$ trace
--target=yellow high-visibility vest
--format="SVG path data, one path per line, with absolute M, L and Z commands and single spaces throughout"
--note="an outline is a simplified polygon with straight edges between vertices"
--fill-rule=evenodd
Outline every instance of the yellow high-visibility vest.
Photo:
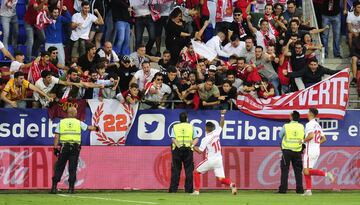
M 292 150 L 292 151 L 296 152 L 300 152 L 302 148 L 302 144 L 298 142 L 301 141 L 303 138 L 304 140 L 304 126 L 298 122 L 292 121 L 292 122 L 285 124 L 285 135 L 282 141 L 282 149 Z
M 76 143 L 81 144 L 81 125 L 80 120 L 73 118 L 67 118 L 60 120 L 60 134 L 59 132 L 60 138 L 60 142 L 63 143 Z
M 176 140 L 178 141 L 181 146 L 186 147 L 191 147 L 192 143 L 194 127 L 189 123 L 181 123 L 174 125 L 174 127 L 173 127 Z M 173 143 L 173 147 L 174 149 L 174 145 Z

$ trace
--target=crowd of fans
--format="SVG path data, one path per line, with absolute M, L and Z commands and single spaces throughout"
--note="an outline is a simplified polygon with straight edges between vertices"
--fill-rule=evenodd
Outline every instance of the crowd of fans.
M 231 100 L 240 95 L 250 95 L 255 98 L 268 98 L 306 88 L 320 81 L 325 74 L 333 74 L 338 71 L 331 70 L 319 65 L 317 57 L 320 50 L 325 46 L 325 58 L 329 57 L 328 41 L 330 27 L 333 32 L 333 57 L 342 58 L 340 51 L 340 17 L 347 14 L 348 39 L 351 51 L 352 71 L 354 75 L 352 83 L 356 84 L 357 61 L 360 56 L 360 3 L 356 0 L 350 13 L 345 5 L 342 10 L 340 0 L 314 0 L 319 27 L 311 27 L 308 18 L 302 15 L 301 6 L 302 1 L 269 0 L 219 0 L 210 2 L 205 0 L 167 0 L 149 1 L 137 0 L 143 3 L 130 6 L 129 0 L 90 0 L 90 2 L 78 0 L 29 0 L 24 19 L 26 34 L 26 52 L 17 50 L 13 54 L 8 51 L 9 46 L 17 47 L 17 24 L 16 5 L 19 0 L 2 0 L 0 9 L 3 37 L 0 48 L 6 59 L 12 60 L 8 70 L 2 68 L 1 79 L 3 85 L 1 99 L 5 107 L 48 107 L 55 103 L 75 99 L 115 99 L 132 104 L 141 101 L 141 109 L 158 108 L 166 108 L 170 106 L 169 101 L 176 102 L 175 106 L 181 108 L 220 109 L 230 109 Z M 210 61 L 196 52 L 191 40 L 203 43 L 209 51 L 216 52 L 217 56 L 214 60 Z M 311 35 L 321 33 L 323 45 L 313 43 Z M 134 35 L 135 45 L 132 53 L 131 35 Z M 147 38 L 143 38 L 145 27 L 148 33 Z M 26 102 L 27 98 L 33 98 L 32 104 Z M 166 49 L 161 47 L 163 39 Z

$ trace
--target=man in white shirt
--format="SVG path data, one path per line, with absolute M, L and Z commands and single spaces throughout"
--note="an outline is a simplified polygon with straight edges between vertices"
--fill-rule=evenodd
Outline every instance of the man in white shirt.
M 150 9 L 150 1 L 143 1 L 143 3 L 141 4 L 135 5 L 132 7 L 134 11 L 135 15 L 135 41 L 136 47 L 138 47 L 142 44 L 143 40 L 143 35 L 145 27 L 146 27 L 148 34 L 148 41 L 146 45 L 146 50 L 147 54 L 151 55 L 151 51 L 154 43 L 155 43 L 156 39 L 156 32 L 155 23 L 153 20 Z
M 225 40 L 226 36 L 222 31 L 219 31 L 216 36 L 213 36 L 208 42 L 207 40 L 206 46 L 215 51 L 217 54 L 219 56 L 227 58 L 230 56 L 228 53 L 224 52 L 223 48 L 221 44 L 224 40 Z
M 15 60 L 11 62 L 10 67 L 10 72 L 13 73 L 20 71 L 24 72 L 23 71 L 23 69 L 28 68 L 30 67 L 32 63 L 24 64 L 24 60 L 25 58 L 24 54 L 20 51 L 16 51 L 14 55 L 15 55 Z M 13 78 L 13 75 L 11 75 L 11 78 Z
M 150 82 L 145 85 L 145 100 L 150 101 L 143 104 L 142 109 L 165 109 L 165 103 L 162 103 L 162 101 L 166 100 L 171 93 L 172 91 L 170 87 L 167 84 L 163 83 L 163 74 L 159 72 L 157 73 L 156 73 L 153 79 L 153 82 Z
M 156 73 L 160 72 L 159 71 L 159 70 L 151 68 L 150 67 L 150 62 L 148 61 L 143 61 L 141 65 L 142 69 L 136 72 L 133 77 L 129 84 L 129 86 L 133 83 L 135 83 L 139 85 L 139 89 L 140 91 L 144 91 L 144 90 L 146 83 L 151 82 Z
M 252 16 L 248 15 L 247 20 L 249 27 L 249 28 L 254 35 L 256 36 L 256 40 L 257 46 L 261 46 L 264 50 L 265 53 L 266 51 L 268 46 L 271 45 L 275 44 L 276 38 L 272 30 L 270 29 L 269 28 L 269 23 L 267 20 L 263 19 L 260 21 L 260 29 L 258 30 L 252 25 L 251 21 L 251 17 Z
M 72 31 L 70 38 L 73 42 L 72 53 L 71 52 L 72 62 L 77 62 L 78 57 L 83 55 L 84 53 L 85 55 L 85 41 L 89 39 L 89 35 L 92 24 L 94 23 L 98 25 L 103 25 L 104 23 L 103 19 L 98 10 L 94 8 L 94 12 L 97 16 L 94 15 L 90 13 L 90 7 L 89 2 L 85 1 L 83 1 L 81 5 L 82 8 L 80 13 L 77 13 L 72 16 L 72 21 L 71 25 Z
M 230 38 L 230 40 L 231 42 L 225 45 L 224 50 L 227 53 L 231 56 L 231 55 L 235 55 L 239 57 L 240 57 L 240 53 L 241 53 L 244 48 L 245 50 L 245 42 L 240 41 L 240 39 L 238 35 L 232 35 Z
M 111 42 L 110 41 L 106 41 L 104 44 L 103 48 L 99 49 L 97 53 L 97 55 L 101 58 L 105 57 L 109 62 L 111 64 L 115 63 L 119 63 L 119 58 L 115 51 L 113 50 L 113 46 Z
M 353 11 L 348 13 L 348 15 L 346 21 L 348 29 L 349 48 L 350 47 L 351 49 L 352 44 L 352 40 L 353 38 L 358 36 L 360 32 L 360 2 L 358 1 L 354 1 L 353 4 Z
M 220 137 L 224 124 L 224 117 L 227 110 L 222 110 L 221 115 L 220 126 L 215 124 L 211 122 L 207 122 L 205 129 L 206 133 L 204 138 L 202 139 L 199 147 L 195 146 L 192 146 L 197 153 L 201 154 L 206 150 L 206 159 L 198 164 L 197 168 L 194 172 L 194 182 L 195 190 L 191 195 L 199 195 L 200 183 L 200 176 L 211 170 L 214 170 L 215 175 L 217 179 L 220 183 L 229 186 L 231 189 L 233 195 L 237 194 L 237 190 L 235 184 L 231 182 L 230 178 L 225 178 L 222 155 L 221 152 Z
M 303 162 L 305 182 L 306 182 L 306 191 L 302 196 L 312 196 L 312 181 L 311 176 L 324 176 L 328 178 L 332 183 L 335 181 L 334 177 L 332 173 L 323 171 L 318 169 L 314 169 L 320 154 L 320 145 L 326 141 L 326 138 L 320 125 L 316 120 L 318 114 L 318 110 L 315 108 L 310 108 L 308 114 L 308 118 L 309 122 L 305 125 L 305 138 L 299 144 L 306 143 L 306 148 L 304 152 L 304 158 Z
M 17 46 L 17 39 L 19 31 L 18 26 L 18 18 L 16 14 L 16 6 L 18 2 L 18 0 L 3 0 L 1 1 L 0 14 L 1 22 L 3 30 L 3 39 L 5 47 L 8 48 L 8 44 L 10 35 L 10 28 L 12 28 L 12 33 L 11 37 L 12 43 L 13 46 Z
M 41 78 L 40 78 L 36 81 L 35 86 L 49 96 L 51 96 L 51 91 L 56 84 L 62 84 L 60 85 L 71 86 L 73 85 L 79 87 L 82 85 L 79 83 L 75 83 L 68 81 L 63 81 L 53 76 L 52 75 L 50 71 L 46 70 L 45 70 L 41 72 Z M 42 107 L 47 107 L 49 106 L 49 102 L 48 99 L 41 97 L 40 96 L 37 92 L 34 92 L 33 96 L 34 94 L 35 101 L 39 101 L 41 103 Z M 53 96 L 56 97 L 55 93 Z

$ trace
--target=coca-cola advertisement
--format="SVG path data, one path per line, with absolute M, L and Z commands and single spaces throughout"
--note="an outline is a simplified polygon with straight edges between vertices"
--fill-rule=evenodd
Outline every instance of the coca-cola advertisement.
M 147 146 L 125 147 L 84 146 L 81 151 L 78 167 L 78 175 L 76 185 L 76 189 L 167 189 L 170 183 L 171 169 L 171 152 L 170 147 L 151 147 Z M 51 146 L 25 146 L 21 147 L 1 146 L 0 151 L 0 189 L 48 189 L 51 185 L 51 179 L 53 172 L 53 167 L 56 160 Z M 280 182 L 280 169 L 281 149 L 276 147 L 224 147 L 222 150 L 225 173 L 242 189 L 277 189 Z M 358 147 L 323 147 L 316 168 L 332 172 L 336 177 L 336 183 L 332 184 L 326 179 L 322 177 L 313 177 L 313 188 L 318 189 L 358 189 L 360 185 L 360 151 Z M 225 188 L 215 180 L 215 175 L 211 172 L 202 176 L 202 189 L 220 189 Z M 67 188 L 68 171 L 64 172 L 59 188 Z M 290 189 L 295 187 L 294 174 L 290 170 L 289 183 Z M 195 165 L 204 159 L 205 155 L 199 155 L 194 153 Z M 180 187 L 183 188 L 183 172 Z

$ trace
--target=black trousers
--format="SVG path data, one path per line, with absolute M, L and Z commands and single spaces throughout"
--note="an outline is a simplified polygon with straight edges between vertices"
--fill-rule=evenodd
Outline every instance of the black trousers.
M 175 148 L 172 152 L 172 157 L 171 178 L 171 182 L 169 190 L 170 193 L 177 192 L 179 184 L 181 170 L 182 168 L 182 164 L 184 165 L 185 175 L 186 175 L 185 184 L 185 192 L 190 193 L 194 192 L 193 191 L 193 173 L 194 169 L 193 156 L 193 151 L 188 147 L 183 147 L 179 148 Z
M 69 170 L 69 177 L 68 181 L 69 183 L 69 187 L 73 188 L 76 181 L 76 175 L 78 162 L 80 151 L 80 146 L 76 144 L 64 144 L 62 147 L 61 152 L 55 165 L 55 171 L 53 179 L 53 184 L 57 184 L 60 181 L 66 165 L 67 161 L 69 161 L 68 172 Z
M 302 193 L 305 191 L 303 190 L 302 177 L 303 164 L 302 161 L 302 153 L 300 152 L 295 152 L 290 150 L 286 150 L 284 149 L 282 150 L 283 154 L 281 161 L 281 184 L 279 188 L 279 192 L 286 193 L 286 192 L 288 188 L 288 178 L 290 163 L 292 164 L 295 176 L 296 184 L 296 192 L 298 193 Z

